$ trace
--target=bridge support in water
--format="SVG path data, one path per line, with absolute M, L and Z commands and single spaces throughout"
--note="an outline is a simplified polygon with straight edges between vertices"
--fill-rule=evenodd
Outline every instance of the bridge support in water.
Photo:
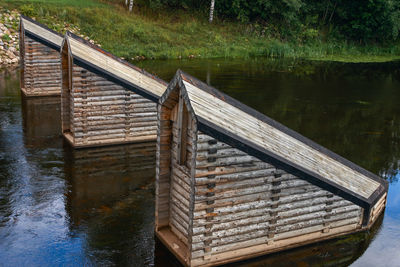
M 63 135 L 72 146 L 77 147 L 100 146 L 137 142 L 156 141 L 157 115 L 157 101 L 167 88 L 167 83 L 140 69 L 118 58 L 94 45 L 71 33 L 67 33 L 63 42 L 61 51 L 62 65 L 62 92 L 61 96 L 62 108 L 62 127 Z
M 21 90 L 24 95 L 28 97 L 37 96 L 59 96 L 61 93 L 61 70 L 60 55 L 59 51 L 63 38 L 59 33 L 55 32 L 43 25 L 25 16 L 20 16 L 20 44 L 21 72 L 20 78 Z
M 156 171 L 156 235 L 175 255 L 185 266 L 211 266 L 237 261 L 364 230 L 369 229 L 385 207 L 388 183 L 382 179 L 298 134 L 213 88 L 182 72 L 178 71 L 160 100 L 158 110 L 158 129 Z

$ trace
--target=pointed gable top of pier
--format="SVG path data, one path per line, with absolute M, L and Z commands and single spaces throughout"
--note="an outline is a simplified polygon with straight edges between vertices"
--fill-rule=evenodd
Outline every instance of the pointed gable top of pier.
M 24 34 L 33 39 L 39 42 L 56 50 L 59 50 L 63 41 L 63 36 L 56 32 L 28 17 L 21 15 L 20 18 L 20 34 Z
M 160 104 L 167 104 L 172 91 L 180 90 L 188 110 L 196 121 L 198 130 L 210 135 L 219 140 L 226 143 L 262 160 L 269 161 L 277 166 L 327 190 L 337 194 L 350 201 L 367 209 L 374 205 L 387 190 L 389 184 L 385 180 L 347 160 L 266 116 L 258 112 L 210 86 L 183 72 L 179 69 L 160 100 Z
M 93 44 L 67 31 L 62 46 L 67 45 L 69 53 L 73 60 L 73 63 L 89 70 L 114 82 L 146 98 L 157 102 L 166 89 L 167 87 L 167 83 L 151 74 L 121 59 Z

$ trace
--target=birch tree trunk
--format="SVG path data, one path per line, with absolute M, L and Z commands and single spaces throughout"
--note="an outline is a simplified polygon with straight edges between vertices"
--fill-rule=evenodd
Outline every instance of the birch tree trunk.
M 210 24 L 213 20 L 214 12 L 215 0 L 211 0 L 210 13 L 209 20 Z
M 133 0 L 130 0 L 129 7 L 129 12 L 131 12 L 133 7 Z

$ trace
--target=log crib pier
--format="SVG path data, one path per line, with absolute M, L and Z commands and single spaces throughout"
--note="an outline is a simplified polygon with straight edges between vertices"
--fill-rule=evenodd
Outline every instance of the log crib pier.
M 289 129 L 189 75 L 179 70 L 160 100 L 158 108 L 158 127 L 156 169 L 156 211 L 155 234 L 185 266 L 212 266 L 241 260 L 339 236 L 369 229 L 385 207 L 388 183 L 384 180 Z
M 62 92 L 61 97 L 62 127 L 63 135 L 70 144 L 77 148 L 81 147 L 100 146 L 138 142 L 155 141 L 157 128 L 157 101 L 166 89 L 167 83 L 143 70 L 124 61 L 96 46 L 69 32 L 65 36 L 61 49 L 62 67 Z
M 19 33 L 20 39 L 19 43 L 21 63 L 20 76 L 21 91 L 26 97 L 43 96 L 59 96 L 61 93 L 61 79 L 60 48 L 63 40 L 63 36 L 30 18 L 21 15 L 20 20 L 20 29 Z

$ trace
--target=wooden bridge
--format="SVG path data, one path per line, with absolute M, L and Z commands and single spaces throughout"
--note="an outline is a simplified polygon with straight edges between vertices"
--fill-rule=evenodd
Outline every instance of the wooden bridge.
M 21 50 L 22 64 L 21 87 L 26 94 L 47 95 L 56 87 L 61 90 L 62 133 L 73 147 L 100 146 L 157 140 L 156 153 L 156 195 L 155 232 L 157 236 L 185 266 L 212 266 L 245 259 L 369 229 L 385 208 L 388 185 L 386 181 L 297 133 L 187 74 L 179 70 L 169 84 L 70 33 L 60 41 L 60 36 L 26 17 L 21 17 L 21 35 L 23 46 Z M 44 78 L 42 71 L 31 71 L 36 68 L 43 71 L 50 67 L 41 64 L 59 65 Z M 41 49 L 30 49 L 29 44 L 34 44 Z M 83 153 L 80 159 L 91 155 Z M 60 53 L 53 52 L 59 47 Z
M 21 90 L 25 96 L 51 96 L 60 95 L 61 91 L 61 73 L 60 56 L 59 52 L 63 39 L 62 35 L 27 17 L 21 15 L 20 24 L 20 38 L 19 38 L 21 65 Z

